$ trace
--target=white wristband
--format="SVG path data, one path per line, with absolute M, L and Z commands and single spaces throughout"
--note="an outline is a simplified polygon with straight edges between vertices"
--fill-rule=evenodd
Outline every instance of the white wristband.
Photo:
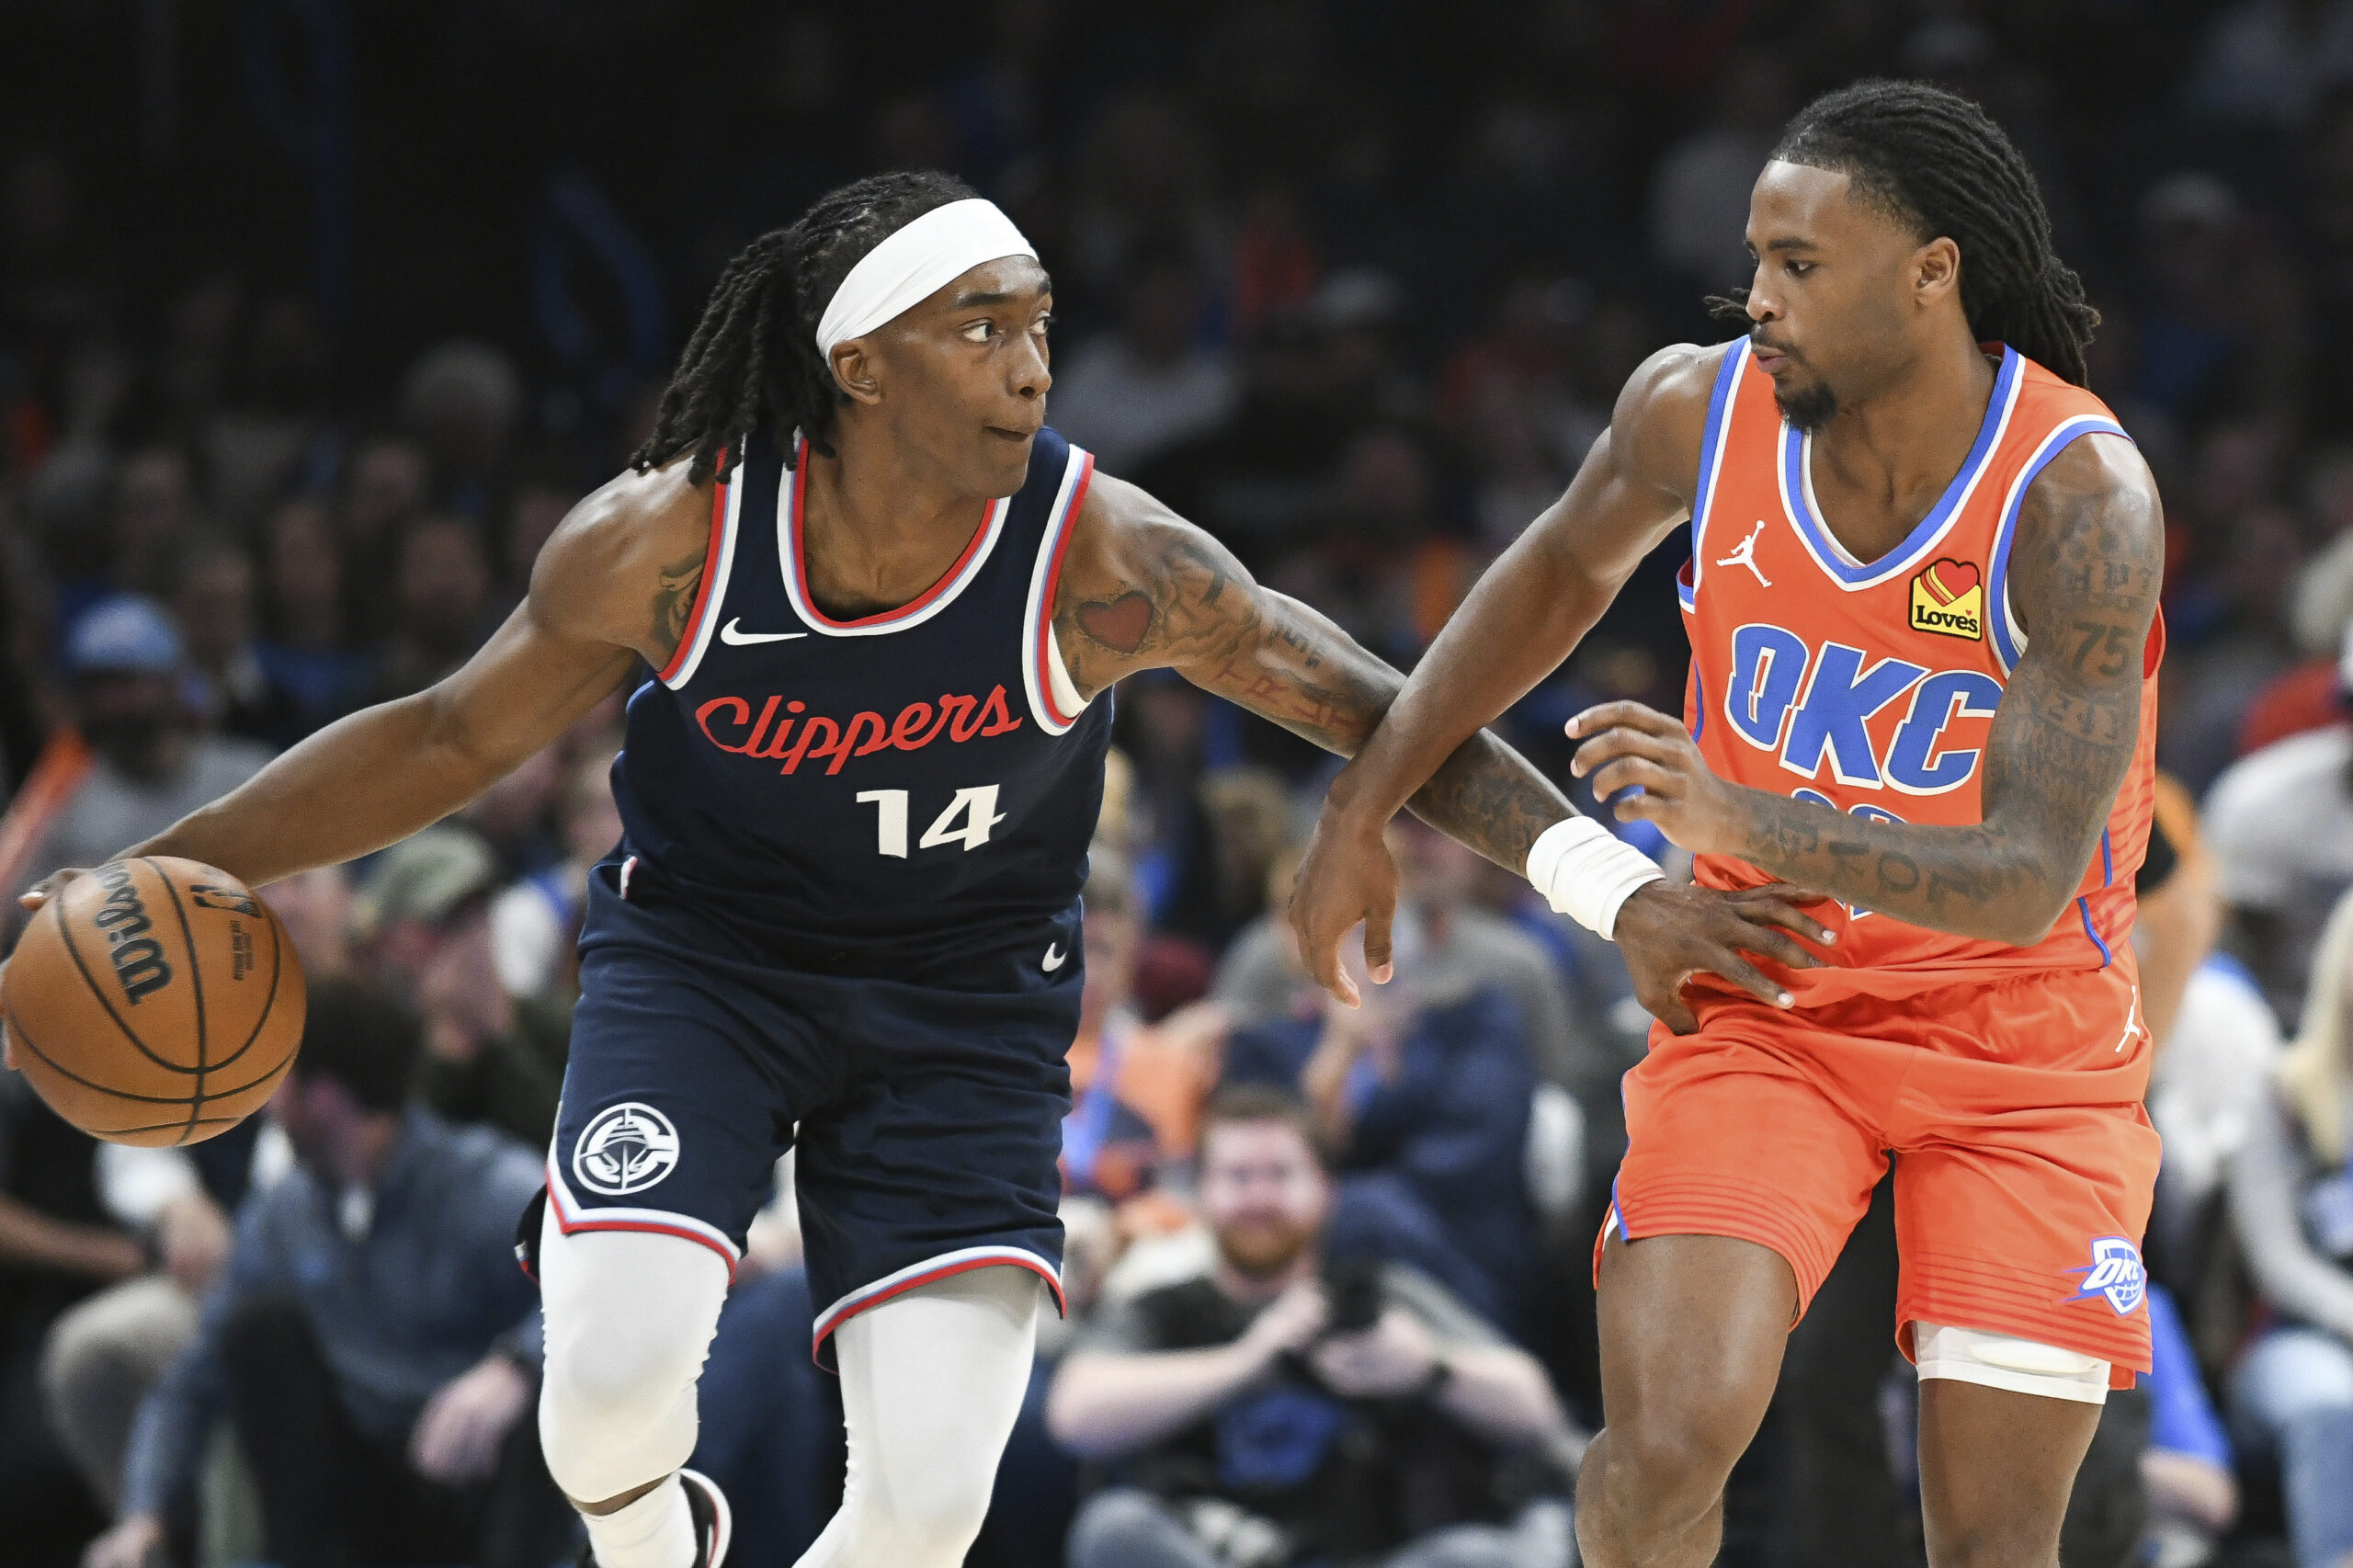
M 1640 887 L 1665 875 L 1657 864 L 1640 851 L 1616 838 L 1601 824 L 1585 816 L 1574 816 L 1547 828 L 1531 847 L 1527 863 L 1527 878 L 1556 912 L 1565 914 L 1606 939 L 1613 937 L 1616 916 L 1626 899 Z

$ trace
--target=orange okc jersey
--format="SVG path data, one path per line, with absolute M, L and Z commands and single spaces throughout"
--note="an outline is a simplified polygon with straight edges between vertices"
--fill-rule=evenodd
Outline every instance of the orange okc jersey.
M 1711 768 L 1725 779 L 1881 820 L 1947 825 L 1980 824 L 1984 751 L 1994 712 L 2027 641 L 2006 594 L 2022 499 L 2040 471 L 2076 438 L 2124 432 L 2099 400 L 2006 347 L 1980 431 L 1963 464 L 1930 513 L 1896 549 L 1874 562 L 1856 561 L 1823 522 L 1811 481 L 1811 438 L 1781 421 L 1771 381 L 1740 342 L 1726 350 L 1711 402 L 1693 514 L 1693 557 L 1678 585 L 1693 653 L 1685 719 Z M 2027 948 L 1941 934 L 1858 906 L 1830 918 L 1840 932 L 1828 966 L 1786 977 L 1801 1008 L 1858 995 L 1898 999 L 1960 983 L 1989 983 L 2029 972 L 2114 968 L 2129 984 L 2134 877 L 2144 853 L 2152 808 L 2159 626 L 2141 652 L 2144 686 L 2137 752 L 2075 902 L 2042 941 Z M 1715 888 L 1754 885 L 1768 877 L 1736 857 L 1700 856 L 1696 878 Z

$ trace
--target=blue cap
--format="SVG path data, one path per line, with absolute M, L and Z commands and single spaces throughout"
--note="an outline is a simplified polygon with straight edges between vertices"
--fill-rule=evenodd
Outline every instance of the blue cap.
M 182 641 L 169 615 L 154 601 L 140 595 L 121 594 L 98 601 L 75 621 L 67 640 L 66 665 L 75 675 L 111 673 L 170 675 L 181 666 L 184 657 Z

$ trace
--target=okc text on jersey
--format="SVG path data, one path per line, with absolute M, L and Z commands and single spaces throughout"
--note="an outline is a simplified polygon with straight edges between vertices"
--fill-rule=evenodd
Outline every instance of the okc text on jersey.
M 1955 790 L 1974 777 L 1981 760 L 1984 726 L 1972 723 L 1967 744 L 1956 732 L 1970 721 L 1991 721 L 2003 691 L 1999 682 L 1979 670 L 1935 670 L 1892 655 L 1870 662 L 1865 650 L 1831 640 L 1816 649 L 1793 630 L 1754 621 L 1734 630 L 1723 714 L 1733 732 L 1748 745 L 1777 756 L 1779 767 L 1806 778 L 1818 778 L 1826 762 L 1839 784 L 1925 796 Z M 1872 722 L 1909 698 L 1899 722 L 1875 737 Z

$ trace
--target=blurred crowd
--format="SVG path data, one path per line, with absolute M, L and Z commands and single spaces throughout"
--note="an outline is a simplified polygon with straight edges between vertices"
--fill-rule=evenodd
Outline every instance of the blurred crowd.
M 1984 101 L 2027 152 L 2103 322 L 2093 377 L 2156 472 L 2167 506 L 2165 863 L 2143 882 L 2165 1169 L 2149 1243 L 2158 1370 L 2109 1404 L 2069 1524 L 2069 1564 L 2353 1562 L 2353 4 L 2346 0 L 1677 0 L 1076 5 L 1015 0 L 973 17 L 921 5 L 472 6 L 453 0 L 380 14 L 323 3 L 278 41 L 196 6 L 80 104 L 34 85 L 0 155 L 0 887 L 103 859 L 362 704 L 416 691 L 459 665 L 522 597 L 538 547 L 636 443 L 682 328 L 725 255 L 835 183 L 881 166 L 948 166 L 1009 208 L 1051 264 L 1058 292 L 1052 422 L 1396 664 L 1409 665 L 1483 566 L 1563 487 L 1631 369 L 1661 343 L 1718 338 L 1699 299 L 1744 278 L 1745 195 L 1784 119 L 1813 92 L 1872 72 L 1930 77 Z M 1278 915 L 1331 761 L 1178 680 L 1139 678 L 1120 690 L 1111 782 L 1086 895 L 1087 984 L 1065 1135 L 1068 1321 L 1053 1325 L 973 1563 L 1563 1568 L 1582 1436 L 1599 1422 L 1590 1250 L 1624 1138 L 1616 1086 L 1644 1035 L 1615 950 L 1547 912 L 1520 881 L 1406 821 L 1397 979 L 1359 1013 L 1326 1010 Z M 0 1537 L 22 1563 L 553 1562 L 569 1524 L 532 1440 L 537 1312 L 507 1246 L 554 1117 L 587 869 L 612 847 L 620 695 L 454 819 L 368 861 L 270 887 L 313 985 L 303 1057 L 269 1116 L 188 1151 L 102 1149 L 0 1083 Z M 1884 1193 L 1793 1343 L 1781 1396 L 1733 1486 L 1725 1561 L 1763 1565 L 1923 1562 Z M 839 1494 L 839 1396 L 800 1351 L 810 1318 L 787 1160 L 712 1351 L 697 1464 L 731 1487 L 746 1561 L 790 1562 Z M 1686 660 L 1667 546 L 1567 665 L 1502 725 L 1565 782 L 1560 720 L 1598 697 L 1680 708 Z M 133 52 L 87 6 L 0 21 L 56 60 Z M 259 124 L 301 142 L 307 186 L 248 146 Z M 225 149 L 270 171 L 246 189 L 202 183 Z M 334 158 L 373 175 L 332 198 Z

